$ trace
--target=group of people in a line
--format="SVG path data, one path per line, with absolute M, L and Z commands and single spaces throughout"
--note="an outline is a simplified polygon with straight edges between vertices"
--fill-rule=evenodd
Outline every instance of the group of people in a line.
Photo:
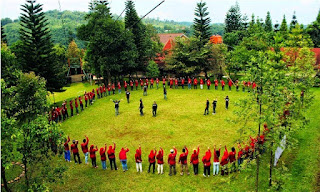
M 235 147 L 231 147 L 230 153 L 225 145 L 223 155 L 221 152 L 221 144 L 218 149 L 215 144 L 212 152 L 209 146 L 201 160 L 203 164 L 203 177 L 210 177 L 211 164 L 213 164 L 213 175 L 218 175 L 221 165 L 221 175 L 224 175 L 241 170 L 241 166 L 244 160 L 248 159 L 249 161 L 256 157 L 257 154 L 263 153 L 264 149 L 263 145 L 265 141 L 265 136 L 268 131 L 267 125 L 265 123 L 263 134 L 256 137 L 251 137 L 248 143 L 237 144 L 238 154 Z M 164 150 L 161 146 L 158 150 L 155 148 L 151 150 L 147 158 L 149 163 L 148 168 L 148 173 L 156 173 L 155 167 L 157 162 L 157 174 L 164 174 L 164 165 L 166 161 L 169 167 L 169 176 L 176 175 L 176 167 L 177 163 L 180 164 L 180 175 L 190 174 L 189 170 L 188 161 L 193 167 L 193 171 L 194 175 L 198 175 L 199 171 L 199 162 L 200 146 L 198 146 L 193 151 L 190 158 L 188 160 L 189 151 L 187 146 L 183 146 L 181 154 L 177 157 L 177 149 L 173 146 L 168 155 L 167 162 L 165 158 Z M 116 145 L 113 141 L 113 144 L 109 146 L 105 145 L 99 149 L 96 145 L 89 145 L 89 139 L 86 135 L 81 144 L 81 149 L 83 153 L 85 164 L 89 164 L 89 157 L 93 168 L 98 168 L 97 163 L 97 151 L 100 156 L 101 164 L 103 170 L 107 170 L 107 156 L 110 163 L 110 169 L 113 170 L 113 169 L 117 170 L 116 155 Z M 73 158 L 76 164 L 82 164 L 78 147 L 79 143 L 77 140 L 73 140 L 71 145 L 69 148 L 70 136 L 65 140 L 64 147 L 65 161 L 71 162 L 71 153 L 73 154 Z M 136 166 L 136 171 L 140 174 L 143 170 L 143 162 L 141 145 L 139 144 L 135 154 L 134 159 Z M 130 150 L 126 147 L 123 147 L 119 152 L 119 159 L 124 172 L 128 170 L 127 160 L 127 154 Z
M 89 92 L 85 92 L 83 96 L 79 96 L 69 101 L 65 100 L 61 106 L 52 107 L 48 114 L 48 119 L 49 123 L 54 122 L 58 123 L 64 121 L 69 117 L 68 106 L 69 106 L 70 115 L 71 117 L 75 114 L 79 115 L 80 110 L 82 111 L 89 106 L 93 104 L 96 98 L 102 98 L 115 93 L 115 83 L 111 83 L 107 85 L 107 87 L 103 84 Z M 154 80 L 152 77 L 150 80 L 147 78 L 142 79 L 130 80 L 128 84 L 127 80 L 123 83 L 125 91 L 126 98 L 128 103 L 130 102 L 130 92 L 128 87 L 131 87 L 131 91 L 134 90 L 134 85 L 137 91 L 140 84 L 144 96 L 147 96 L 147 92 L 148 88 L 153 89 L 155 83 L 158 90 L 160 81 L 158 77 Z M 168 84 L 172 89 L 173 87 L 177 88 L 181 85 L 184 90 L 185 83 L 185 78 L 182 77 L 178 78 L 169 78 L 167 81 L 166 77 L 163 77 L 162 80 L 164 99 L 167 100 L 167 93 L 166 84 Z M 193 84 L 194 89 L 197 89 L 198 83 L 200 83 L 200 89 L 203 89 L 203 85 L 206 84 L 209 90 L 211 85 L 211 80 L 207 79 L 199 78 L 199 82 L 197 78 L 192 78 L 188 77 L 186 83 L 190 90 Z M 255 82 L 250 82 L 242 81 L 243 91 L 248 90 L 248 92 L 255 90 L 257 86 Z M 228 79 L 228 84 L 230 92 L 234 84 L 239 92 L 239 82 L 237 79 L 234 83 L 231 79 Z M 118 100 L 114 101 L 115 105 L 115 112 L 117 116 L 119 113 L 119 105 L 120 101 Z M 153 116 L 156 116 L 157 108 L 158 107 L 155 101 L 152 106 L 152 110 Z M 213 106 L 213 114 L 215 114 L 217 104 L 217 100 L 214 100 L 212 104 Z M 117 84 L 119 94 L 121 94 L 122 85 L 119 80 Z M 219 85 L 219 81 L 215 78 L 214 83 L 215 89 L 217 90 Z M 143 115 L 143 104 L 141 99 L 140 102 L 140 115 Z M 223 91 L 226 84 L 224 80 L 219 80 Z M 209 105 L 207 100 L 205 111 L 205 115 L 209 113 Z M 226 109 L 228 109 L 229 104 L 229 100 L 228 95 L 225 99 L 226 103 Z

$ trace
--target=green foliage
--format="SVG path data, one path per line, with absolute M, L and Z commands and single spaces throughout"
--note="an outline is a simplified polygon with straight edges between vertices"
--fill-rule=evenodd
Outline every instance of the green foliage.
M 272 32 L 273 30 L 272 20 L 271 19 L 270 13 L 268 10 L 265 22 L 265 31 L 268 32 Z
M 31 120 L 36 118 L 38 114 L 43 114 L 47 108 L 46 97 L 47 93 L 46 88 L 46 82 L 42 77 L 36 76 L 33 72 L 29 73 L 21 74 L 16 86 L 15 95 L 15 100 L 17 112 L 15 116 L 19 122 L 27 122 Z
M 19 77 L 19 70 L 20 66 L 18 66 L 17 59 L 16 57 L 7 46 L 5 43 L 2 43 L 1 46 L 1 78 L 4 79 L 9 87 L 15 84 L 17 80 Z
M 148 77 L 152 77 L 156 78 L 154 77 L 159 77 L 160 73 L 159 69 L 158 64 L 157 65 L 154 61 L 150 61 L 148 66 L 147 67 L 147 75 Z
M 225 24 L 225 33 L 229 33 L 234 31 L 241 30 L 243 29 L 243 25 L 242 14 L 241 14 L 239 5 L 236 1 L 236 4 L 229 9 L 226 15 Z
M 282 22 L 280 26 L 280 32 L 283 34 L 287 34 L 288 32 L 288 27 L 287 22 L 284 14 Z
M 2 18 L 1 21 L 1 26 L 4 26 L 13 22 L 10 18 Z
M 292 19 L 290 25 L 290 29 L 289 27 L 290 31 L 297 26 L 295 25 L 298 25 L 298 22 L 296 16 L 296 12 L 294 11 Z
M 320 11 L 319 11 L 316 21 L 315 20 L 312 24 L 308 25 L 307 29 L 306 30 L 307 32 L 310 36 L 313 42 L 315 48 L 316 47 L 320 47 Z
M 209 16 L 208 8 L 207 6 L 206 8 L 206 3 L 201 1 L 202 2 L 198 3 L 197 4 L 194 15 L 195 15 L 193 26 L 192 26 L 194 30 L 193 35 L 198 38 L 200 38 L 200 40 L 202 43 L 202 45 L 206 44 L 209 40 L 212 34 L 211 29 L 211 24 L 210 26 L 211 20 Z
M 1 44 L 2 42 L 7 43 L 6 35 L 4 31 L 3 25 L 1 25 Z
M 34 1 L 28 1 L 26 4 L 22 5 L 22 11 L 20 19 L 21 19 L 20 38 L 22 42 L 22 46 L 20 51 L 21 55 L 16 55 L 21 58 L 22 70 L 25 72 L 33 71 L 38 75 L 45 78 L 47 82 L 47 90 L 51 91 L 56 89 L 60 89 L 65 83 L 65 70 L 62 63 L 57 63 L 54 59 L 53 50 L 53 46 L 49 30 L 47 26 L 47 20 L 42 10 L 42 4 L 34 4 Z

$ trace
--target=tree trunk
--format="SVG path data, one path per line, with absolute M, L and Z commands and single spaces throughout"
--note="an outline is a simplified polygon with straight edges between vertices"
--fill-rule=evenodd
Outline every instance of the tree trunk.
M 7 192 L 11 192 L 12 191 L 8 188 L 5 172 L 5 167 L 3 167 L 2 163 L 1 165 L 1 177 L 3 182 L 4 188 Z

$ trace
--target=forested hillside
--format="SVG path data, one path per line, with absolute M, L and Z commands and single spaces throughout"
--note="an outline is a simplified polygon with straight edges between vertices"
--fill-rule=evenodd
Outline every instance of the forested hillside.
M 65 11 L 61 12 L 57 10 L 50 10 L 45 13 L 49 23 L 49 27 L 52 34 L 52 38 L 54 43 L 58 43 L 66 45 L 72 37 L 73 37 L 80 48 L 85 48 L 85 43 L 76 37 L 76 29 L 82 24 L 86 23 L 84 16 L 85 16 L 86 12 L 72 11 Z M 146 24 L 150 24 L 154 26 L 158 33 L 177 33 L 184 32 L 187 36 L 191 36 L 192 32 L 192 22 L 178 22 L 166 20 L 162 20 L 150 18 L 147 18 L 142 21 Z M 1 21 L 1 25 L 4 26 L 4 29 L 7 36 L 8 44 L 11 45 L 19 39 L 19 19 L 12 20 L 9 18 L 2 18 Z M 224 32 L 224 24 L 212 24 L 212 30 L 213 34 L 218 34 L 222 35 Z

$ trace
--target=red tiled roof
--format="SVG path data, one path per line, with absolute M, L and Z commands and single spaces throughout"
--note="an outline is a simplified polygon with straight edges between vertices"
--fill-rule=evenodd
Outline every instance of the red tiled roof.
M 160 42 L 164 44 L 165 44 L 167 43 L 169 39 L 173 39 L 173 40 L 177 37 L 179 37 L 186 36 L 182 33 L 169 33 L 167 34 L 158 34 L 159 38 L 160 38 Z
M 218 35 L 214 35 L 210 37 L 210 41 L 214 44 L 219 44 L 223 43 L 223 41 L 222 36 Z

